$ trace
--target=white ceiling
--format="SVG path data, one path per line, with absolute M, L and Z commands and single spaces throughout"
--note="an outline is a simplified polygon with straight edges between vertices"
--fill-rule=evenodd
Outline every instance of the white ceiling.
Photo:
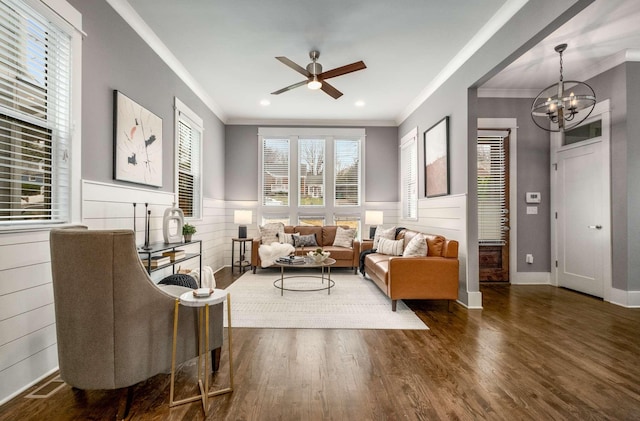
M 159 39 L 188 74 L 192 84 L 226 123 L 274 121 L 297 123 L 325 121 L 399 123 L 442 74 L 452 70 L 452 63 L 469 54 L 526 1 L 522 0 L 395 0 L 279 0 L 261 1 L 239 0 L 194 0 L 187 3 L 169 0 L 107 0 L 118 9 L 134 11 Z M 558 79 L 558 58 L 552 47 L 566 41 L 570 45 L 565 55 L 565 78 L 579 79 L 576 69 L 594 69 L 602 65 L 603 59 L 628 48 L 640 48 L 640 0 L 597 0 L 594 4 L 487 83 L 485 88 L 539 90 Z M 274 56 L 285 56 L 304 67 L 310 60 L 308 54 L 313 48 L 320 51 L 320 62 L 324 71 L 360 60 L 366 63 L 367 69 L 331 79 L 330 83 L 345 94 L 337 100 L 320 91 L 310 91 L 304 86 L 276 96 L 269 93 L 302 80 L 302 76 L 276 60 Z M 270 100 L 270 106 L 260 106 L 260 100 Z M 355 106 L 356 101 L 364 101 L 364 107 Z

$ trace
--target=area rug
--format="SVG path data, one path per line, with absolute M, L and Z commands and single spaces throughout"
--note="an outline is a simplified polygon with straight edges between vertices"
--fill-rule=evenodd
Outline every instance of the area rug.
M 326 290 L 309 292 L 285 291 L 281 296 L 281 290 L 274 286 L 274 281 L 278 280 L 279 286 L 280 272 L 272 270 L 259 270 L 258 274 L 246 273 L 227 288 L 231 295 L 232 319 L 232 327 L 273 328 L 353 329 L 392 329 L 425 330 L 429 328 L 401 301 L 397 301 L 397 312 L 391 312 L 391 300 L 379 290 L 372 281 L 345 271 L 334 271 L 330 276 L 335 283 L 329 296 Z M 315 289 L 322 286 L 322 281 L 318 278 L 285 278 L 285 288 Z M 319 273 L 297 268 L 291 268 L 284 275 L 319 275 Z M 225 307 L 225 327 L 227 311 Z

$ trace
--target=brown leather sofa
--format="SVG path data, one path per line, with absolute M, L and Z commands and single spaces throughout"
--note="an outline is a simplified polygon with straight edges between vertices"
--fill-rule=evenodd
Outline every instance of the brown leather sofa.
M 334 247 L 333 244 L 336 236 L 337 226 L 285 226 L 285 233 L 299 233 L 303 235 L 315 234 L 318 247 L 296 247 L 296 255 L 306 254 L 310 251 L 312 251 L 319 247 L 326 251 L 330 252 L 330 257 L 336 260 L 336 264 L 331 267 L 342 267 L 353 268 L 356 272 L 359 263 L 360 247 L 360 241 L 354 240 L 351 248 L 339 247 Z M 254 274 L 258 266 L 262 266 L 258 250 L 261 243 L 261 239 L 255 239 L 252 241 L 251 256 L 251 265 L 253 269 Z M 346 225 L 341 228 L 348 228 Z
M 459 265 L 458 256 L 458 242 L 454 240 L 448 240 L 444 237 L 439 235 L 423 234 L 427 237 L 428 253 L 427 257 L 412 257 L 392 256 L 376 253 L 366 255 L 364 262 L 366 276 L 372 279 L 375 283 L 392 301 L 392 310 L 396 311 L 397 299 L 435 299 L 458 300 L 458 290 Z M 403 239 L 405 247 L 418 232 L 404 229 L 397 234 L 396 240 Z M 372 249 L 374 240 L 364 240 L 361 245 L 361 251 Z

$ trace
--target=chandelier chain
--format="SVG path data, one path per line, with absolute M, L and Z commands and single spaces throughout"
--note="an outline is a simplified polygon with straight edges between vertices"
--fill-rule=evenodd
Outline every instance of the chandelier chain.
M 563 52 L 561 51 L 559 52 L 560 58 L 560 82 L 564 81 L 563 80 Z

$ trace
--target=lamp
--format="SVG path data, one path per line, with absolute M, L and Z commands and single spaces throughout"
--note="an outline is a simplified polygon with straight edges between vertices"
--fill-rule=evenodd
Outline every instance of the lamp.
M 321 88 L 322 87 L 322 83 L 317 79 L 317 75 L 314 75 L 312 80 L 308 82 L 307 87 L 312 90 L 317 90 Z
M 247 224 L 251 224 L 252 220 L 252 210 L 234 210 L 234 224 L 239 224 L 238 238 L 247 238 Z
M 370 225 L 370 229 L 369 238 L 372 239 L 375 237 L 375 233 L 377 226 L 383 224 L 383 211 L 365 211 L 365 224 Z
M 533 102 L 531 110 L 532 119 L 537 126 L 547 131 L 556 132 L 563 132 L 577 126 L 585 120 L 590 114 L 595 106 L 596 100 L 595 93 L 589 85 L 583 82 L 575 81 L 563 81 L 563 52 L 567 49 L 567 44 L 561 44 L 555 47 L 555 51 L 559 53 L 560 59 L 560 77 L 559 82 L 548 87 L 541 91 Z M 548 120 L 557 124 L 557 129 L 551 129 L 541 122 Z M 580 110 L 585 110 L 584 115 L 578 120 L 574 119 Z

